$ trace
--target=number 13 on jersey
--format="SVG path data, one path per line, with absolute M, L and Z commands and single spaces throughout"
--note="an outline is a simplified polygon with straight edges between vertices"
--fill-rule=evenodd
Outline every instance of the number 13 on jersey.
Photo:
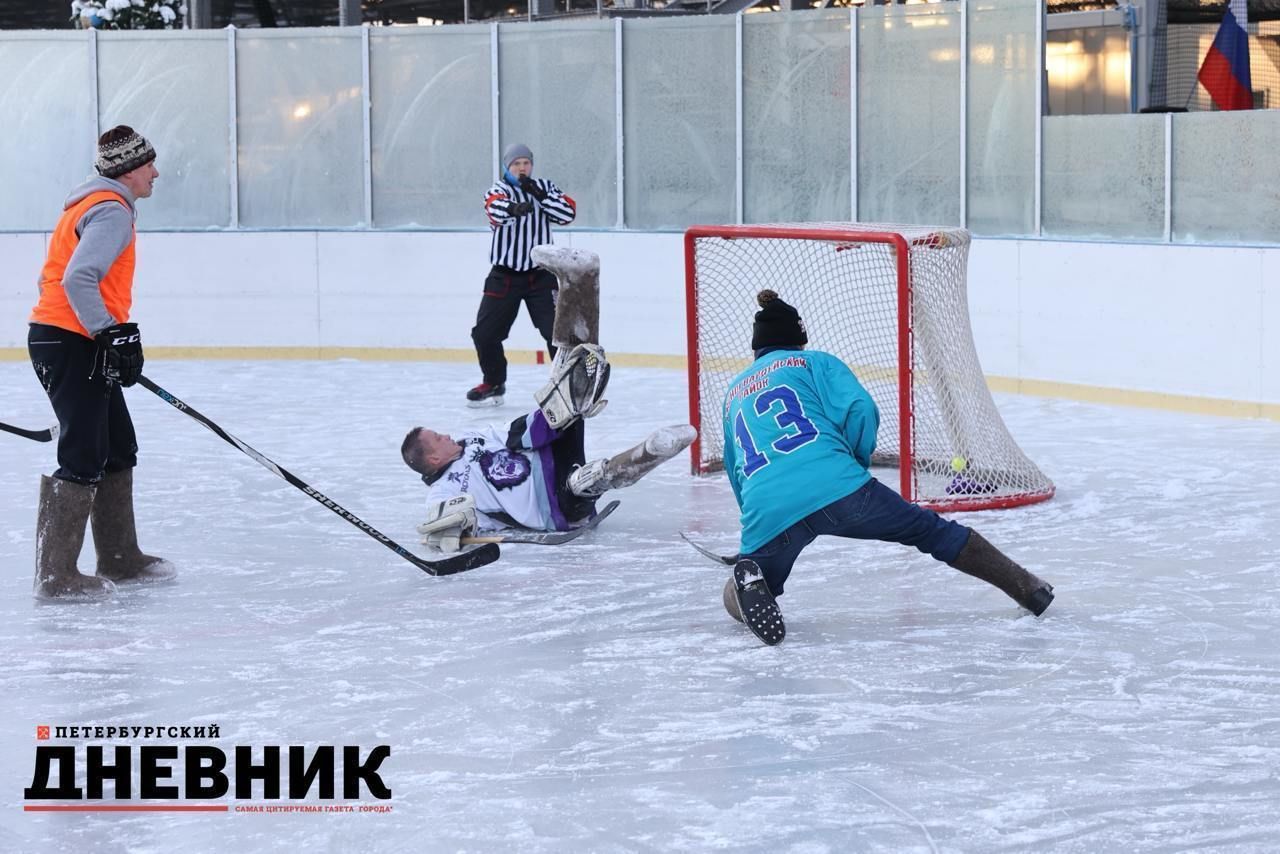
M 806 416 L 799 400 L 793 389 L 784 384 L 764 391 L 755 398 L 753 408 L 758 416 L 770 416 L 780 435 L 768 444 L 763 451 L 759 449 L 741 410 L 737 413 L 734 423 L 735 439 L 743 454 L 743 476 L 749 477 L 770 463 L 769 449 L 785 454 L 789 453 L 817 439 L 819 432 L 816 427 Z M 775 432 L 772 425 L 763 425 L 769 436 Z

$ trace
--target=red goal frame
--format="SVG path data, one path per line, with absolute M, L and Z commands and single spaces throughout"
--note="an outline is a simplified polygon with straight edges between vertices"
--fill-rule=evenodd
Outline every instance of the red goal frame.
M 738 239 L 753 238 L 831 241 L 841 251 L 840 243 L 854 244 L 871 243 L 889 245 L 894 250 L 897 285 L 897 356 L 899 424 L 899 492 L 906 500 L 916 502 L 912 464 L 914 453 L 912 290 L 910 271 L 910 248 L 935 246 L 947 238 L 939 231 L 910 239 L 892 231 L 872 231 L 828 225 L 699 225 L 688 228 L 684 233 L 686 312 L 687 367 L 690 421 L 698 430 L 698 436 L 690 447 L 692 474 L 699 475 L 716 471 L 717 467 L 701 463 L 702 438 L 701 405 L 699 339 L 697 309 L 696 241 L 702 238 Z M 1053 496 L 1055 489 L 1050 482 L 1047 490 L 994 496 L 974 495 L 939 501 L 918 502 L 924 507 L 952 512 L 1010 508 L 1045 501 Z

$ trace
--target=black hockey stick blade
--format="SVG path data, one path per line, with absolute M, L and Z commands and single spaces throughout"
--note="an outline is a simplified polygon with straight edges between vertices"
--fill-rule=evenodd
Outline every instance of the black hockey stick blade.
M 567 531 L 544 532 L 525 529 L 504 530 L 491 536 L 465 537 L 460 541 L 464 544 L 483 543 L 557 545 L 565 544 L 594 529 L 621 504 L 616 500 L 611 502 L 600 511 L 587 523 L 577 528 Z
M 726 556 L 720 555 L 703 546 L 691 540 L 687 534 L 680 532 L 680 536 L 692 547 L 701 554 L 711 560 L 718 563 L 729 566 L 735 566 L 739 559 L 739 555 Z
M 50 428 L 39 430 L 28 430 L 0 422 L 0 430 L 39 442 L 49 442 L 57 438 L 59 431 L 59 426 L 55 425 Z
M 259 452 L 224 430 L 212 421 L 144 376 L 139 376 L 138 383 L 154 393 L 167 403 L 192 418 L 284 480 L 411 563 L 429 574 L 438 576 L 454 574 L 491 563 L 501 555 L 498 545 L 491 544 L 437 560 L 426 560 L 417 556 Z

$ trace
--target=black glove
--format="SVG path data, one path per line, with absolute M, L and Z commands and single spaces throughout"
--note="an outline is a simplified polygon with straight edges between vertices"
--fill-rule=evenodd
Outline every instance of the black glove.
M 135 384 L 142 372 L 144 361 L 139 329 L 136 323 L 124 323 L 109 327 L 97 333 L 94 337 L 100 348 L 102 374 L 110 382 L 118 382 L 123 388 Z
M 529 176 L 522 176 L 519 180 L 520 189 L 531 195 L 540 202 L 546 200 L 548 193 Z
M 508 214 L 514 218 L 520 218 L 533 212 L 535 203 L 526 201 L 510 204 L 508 207 Z

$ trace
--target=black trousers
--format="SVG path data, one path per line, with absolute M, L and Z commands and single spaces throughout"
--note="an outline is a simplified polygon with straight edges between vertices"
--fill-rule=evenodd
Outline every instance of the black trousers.
M 564 430 L 546 446 L 550 451 L 556 501 L 564 518 L 572 523 L 586 519 L 595 513 L 596 499 L 577 496 L 569 489 L 568 482 L 569 477 L 575 469 L 585 464 L 585 421 L 579 418 L 574 424 Z M 523 440 L 530 427 L 534 426 L 530 439 L 535 445 L 552 430 L 540 413 L 535 412 L 530 415 L 521 416 L 510 423 L 506 445 L 510 450 L 528 450 Z M 530 424 L 531 417 L 536 426 Z
M 496 385 L 505 383 L 507 376 L 507 362 L 503 346 L 517 317 L 522 301 L 527 307 L 529 316 L 546 342 L 549 354 L 554 357 L 556 351 L 552 343 L 555 309 L 556 276 L 548 271 L 536 267 L 528 271 L 518 272 L 502 266 L 494 266 L 485 280 L 484 293 L 478 310 L 476 323 L 471 332 L 485 384 Z
M 573 522 L 588 518 L 595 512 L 596 499 L 577 496 L 568 488 L 568 479 L 573 470 L 585 464 L 584 438 L 585 434 L 584 419 L 579 419 L 563 432 L 559 439 L 551 444 L 551 449 L 555 467 L 555 486 L 557 500 L 566 519 Z
M 59 465 L 54 477 L 84 484 L 95 484 L 107 473 L 123 471 L 136 465 L 137 444 L 134 427 L 120 385 L 105 380 L 99 367 L 99 347 L 95 341 L 77 333 L 44 324 L 30 324 L 28 346 L 33 367 L 50 400 L 59 424 L 57 456 Z

